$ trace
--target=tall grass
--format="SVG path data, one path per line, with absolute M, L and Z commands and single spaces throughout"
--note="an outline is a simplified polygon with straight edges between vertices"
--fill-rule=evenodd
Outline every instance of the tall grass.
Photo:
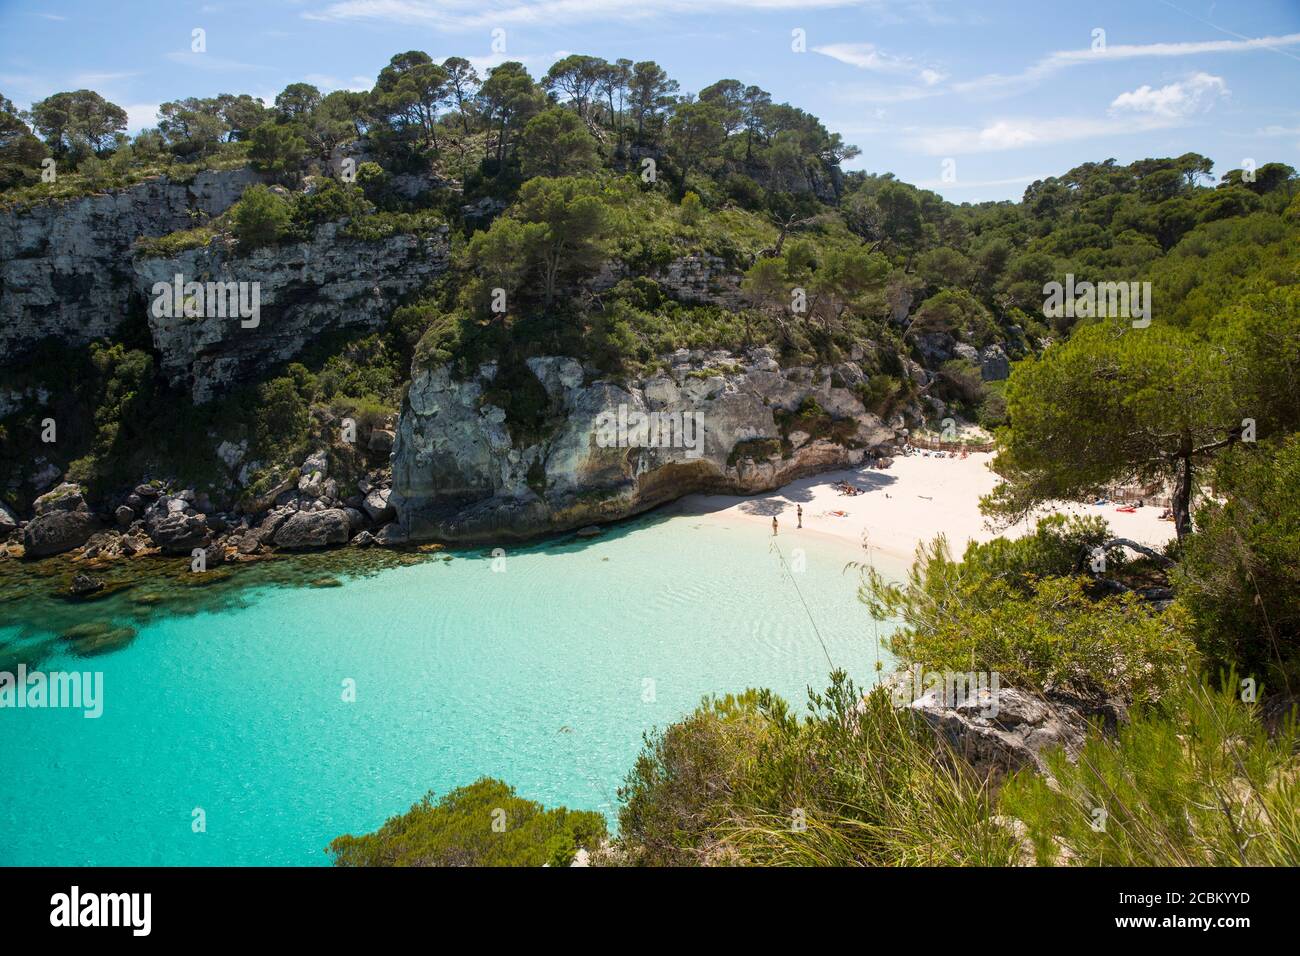
M 994 821 L 990 786 L 961 763 L 923 720 L 909 710 L 896 708 L 888 692 L 880 687 L 863 698 L 853 693 L 852 684 L 835 682 L 826 697 L 813 697 L 817 712 L 804 723 L 781 726 L 741 796 L 742 806 L 724 831 L 725 838 L 748 864 L 812 866 L 989 866 L 1012 865 L 1020 854 L 1012 832 Z M 742 805 L 762 802 L 766 807 Z
M 1020 775 L 1003 790 L 1002 810 L 1023 821 L 1039 864 L 1138 866 L 1300 866 L 1300 763 L 1296 759 L 1298 737 L 1294 715 L 1271 737 L 1262 725 L 1257 705 L 1243 702 L 1232 678 L 1219 689 L 1199 681 L 1189 682 L 1161 708 L 1140 713 L 1113 738 L 1091 734 L 1075 764 L 1058 752 L 1047 756 L 1054 783 L 1040 776 Z

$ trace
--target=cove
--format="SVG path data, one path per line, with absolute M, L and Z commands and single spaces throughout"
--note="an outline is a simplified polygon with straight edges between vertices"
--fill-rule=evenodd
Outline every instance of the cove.
M 109 653 L 75 657 L 58 641 L 40 664 L 46 670 L 102 671 L 103 715 L 86 721 L 79 710 L 1 710 L 0 736 L 5 772 L 0 782 L 1 865 L 305 865 L 329 863 L 323 848 L 338 834 L 368 832 L 433 789 L 440 793 L 488 774 L 505 780 L 530 799 L 616 815 L 616 792 L 649 730 L 682 717 L 706 695 L 765 685 L 802 707 L 809 687 L 824 689 L 831 661 L 863 684 L 874 680 L 880 634 L 856 597 L 857 573 L 844 567 L 865 553 L 836 539 L 783 532 L 775 541 L 762 526 L 690 516 L 648 516 L 619 525 L 591 542 L 559 541 L 506 552 L 503 564 L 484 549 L 342 578 L 339 587 L 253 585 L 236 600 L 188 614 L 158 614 L 139 623 L 135 638 Z M 194 810 L 202 809 L 207 832 L 192 831 Z

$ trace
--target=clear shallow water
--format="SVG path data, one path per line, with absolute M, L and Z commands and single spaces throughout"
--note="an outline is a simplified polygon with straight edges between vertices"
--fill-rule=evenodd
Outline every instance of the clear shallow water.
M 684 716 L 706 694 L 766 685 L 802 705 L 808 685 L 824 688 L 829 665 L 807 614 L 762 525 L 723 525 L 692 517 L 644 518 L 582 545 L 556 544 L 506 553 L 504 573 L 494 573 L 487 552 L 392 569 L 333 588 L 264 588 L 247 593 L 242 607 L 153 621 L 123 650 L 90 658 L 55 655 L 41 670 L 98 670 L 104 673 L 104 716 L 85 720 L 80 711 L 0 709 L 0 865 L 325 864 L 324 848 L 335 835 L 370 831 L 432 789 L 440 793 L 485 775 L 501 777 L 528 799 L 614 814 L 617 788 L 640 748 L 643 732 Z M 789 561 L 794 547 L 805 548 L 807 566 L 797 579 L 832 661 L 863 683 L 873 678 L 876 650 L 871 620 L 855 595 L 857 575 L 842 569 L 863 553 L 841 542 L 788 533 L 778 538 Z M 192 834 L 191 813 L 198 806 L 206 811 L 207 833 Z M 356 702 L 343 702 L 343 681 L 355 680 Z

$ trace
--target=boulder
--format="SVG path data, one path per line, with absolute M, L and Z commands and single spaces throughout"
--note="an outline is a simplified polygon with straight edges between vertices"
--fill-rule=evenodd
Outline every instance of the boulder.
M 1077 756 L 1087 730 L 1087 721 L 1081 712 L 1071 704 L 1046 699 L 1012 688 L 986 688 L 959 701 L 945 700 L 943 691 L 935 689 L 913 700 L 909 706 L 924 717 L 961 757 L 981 775 L 998 778 L 1028 765 L 1043 773 L 1048 773 L 1042 754 L 1052 747 L 1062 747 L 1071 758 Z
M 402 529 L 398 523 L 394 522 L 386 525 L 373 535 L 374 543 L 386 547 L 407 544 L 410 536 Z
M 390 489 L 372 489 L 362 502 L 362 508 L 372 521 L 376 523 L 381 523 L 391 520 L 396 513 L 389 502 L 390 496 Z
M 371 432 L 368 447 L 369 451 L 381 454 L 388 454 L 392 451 L 396 438 L 395 432 L 389 429 L 375 428 Z
M 18 524 L 18 519 L 15 513 L 6 505 L 0 501 L 0 537 L 6 536 L 17 528 Z
M 327 509 L 319 511 L 295 513 L 276 529 L 273 540 L 276 546 L 285 549 L 300 549 L 324 547 L 329 545 L 346 543 L 349 536 L 349 524 L 347 514 L 341 509 Z
M 1010 372 L 1010 362 L 1001 345 L 993 344 L 986 347 L 980 354 L 981 378 L 986 381 L 1008 379 Z
M 125 527 L 129 526 L 135 519 L 136 515 L 133 509 L 126 504 L 118 506 L 114 513 L 115 520 L 120 526 Z
M 36 516 L 44 515 L 56 510 L 71 511 L 86 511 L 86 505 L 81 487 L 74 483 L 64 482 L 36 499 L 33 506 Z
M 322 479 L 328 476 L 329 469 L 327 452 L 323 450 L 318 450 L 305 459 L 300 470 L 302 475 L 309 476 L 318 472 Z
M 23 544 L 26 555 L 33 557 L 41 557 L 62 553 L 83 545 L 98 526 L 95 517 L 85 510 L 64 510 L 54 509 L 39 515 L 26 525 L 23 532 Z
M 204 514 L 187 514 L 178 511 L 170 513 L 151 525 L 150 534 L 154 543 L 167 553 L 188 553 L 197 547 L 204 547 L 209 543 L 211 535 Z
M 367 522 L 367 517 L 362 511 L 352 507 L 344 507 L 343 510 L 348 520 L 350 534 L 355 534 L 364 528 Z

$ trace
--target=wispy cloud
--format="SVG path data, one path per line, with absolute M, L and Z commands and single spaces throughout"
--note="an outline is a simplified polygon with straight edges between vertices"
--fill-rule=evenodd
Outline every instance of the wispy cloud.
M 210 71 L 225 71 L 229 72 L 266 70 L 271 68 L 263 65 L 253 64 L 222 57 L 206 52 L 175 51 L 164 54 L 169 61 L 201 70 Z
M 870 43 L 841 43 L 813 46 L 811 51 L 862 70 L 878 74 L 905 77 L 913 81 L 910 85 L 902 85 L 891 88 L 857 89 L 853 98 L 861 102 L 893 103 L 910 101 L 935 95 L 942 91 L 936 87 L 948 76 L 936 68 L 919 63 L 910 57 L 891 54 Z
M 1078 118 L 1013 118 L 997 120 L 978 127 L 911 128 L 904 130 L 904 139 L 908 146 L 927 155 L 952 156 L 1055 145 L 1066 141 L 1089 140 L 1144 133 L 1179 125 L 1167 117 L 1152 115 L 1128 117 L 1113 116 L 1105 119 Z
M 1099 49 L 1084 49 L 1053 52 L 1018 74 L 989 74 L 972 80 L 953 83 L 953 90 L 964 93 L 986 93 L 990 94 L 1019 92 L 1062 70 L 1081 65 L 1092 65 L 1148 57 L 1176 57 L 1222 53 L 1235 53 L 1266 49 L 1278 50 L 1284 47 L 1300 45 L 1300 32 L 1286 35 L 1226 40 L 1107 45 Z
M 1037 174 L 998 179 L 972 180 L 966 180 L 960 179 L 948 181 L 940 179 L 919 181 L 914 184 L 920 188 L 942 191 L 977 188 L 982 189 L 1012 185 L 1022 185 L 1048 178 L 1052 174 Z
M 423 26 L 449 32 L 504 26 L 606 20 L 642 20 L 665 16 L 680 17 L 691 14 L 722 14 L 743 12 L 810 11 L 820 9 L 867 7 L 883 18 L 887 13 L 896 23 L 906 19 L 919 19 L 934 23 L 946 21 L 922 0 L 754 0 L 549 0 L 339 0 L 301 14 L 309 20 L 371 20 Z
M 74 83 L 80 86 L 90 86 L 98 84 L 109 84 L 141 75 L 138 71 L 126 71 L 124 72 L 85 72 L 76 74 L 73 78 Z

